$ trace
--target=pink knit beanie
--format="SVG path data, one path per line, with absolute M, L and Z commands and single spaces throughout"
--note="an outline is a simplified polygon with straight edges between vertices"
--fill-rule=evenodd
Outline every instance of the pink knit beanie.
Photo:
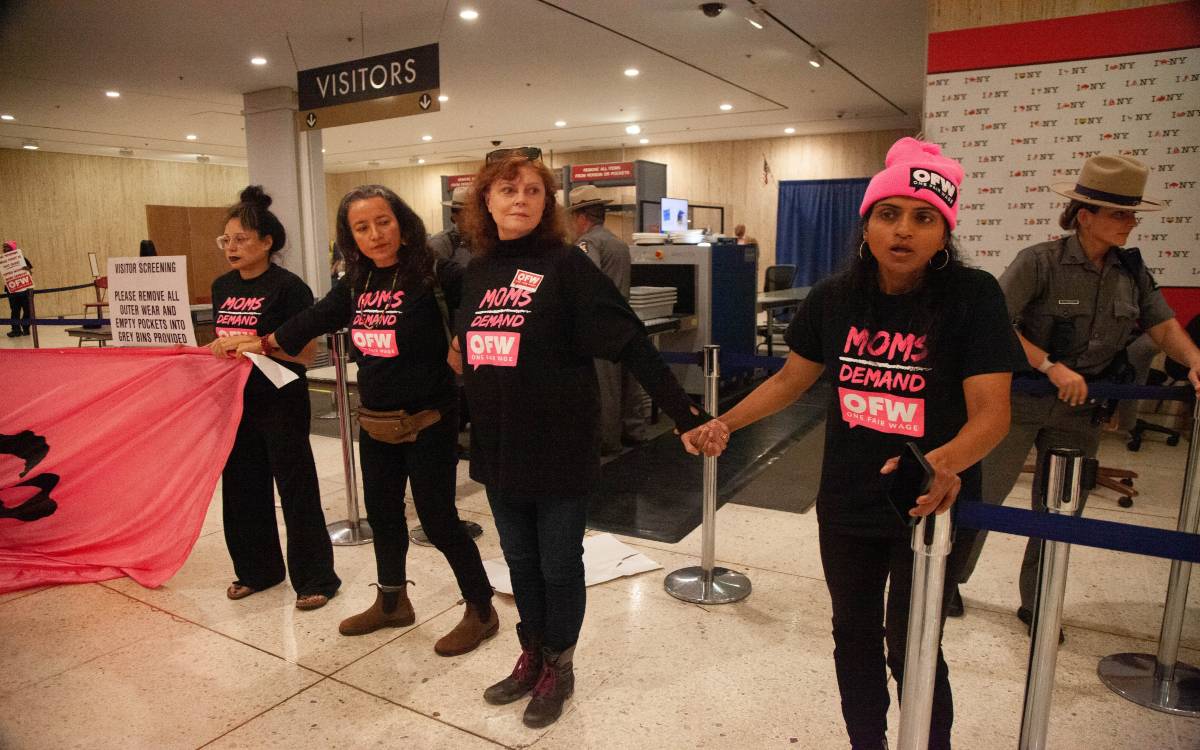
M 873 204 L 884 198 L 895 196 L 911 197 L 926 201 L 939 210 L 946 219 L 951 230 L 955 229 L 958 207 L 958 193 L 964 174 L 962 166 L 956 161 L 942 155 L 938 145 L 906 137 L 899 140 L 889 149 L 885 161 L 886 168 L 871 179 L 860 208 L 860 216 L 865 216 Z

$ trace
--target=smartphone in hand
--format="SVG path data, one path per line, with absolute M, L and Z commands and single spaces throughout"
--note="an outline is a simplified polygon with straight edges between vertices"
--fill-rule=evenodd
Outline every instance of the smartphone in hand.
M 917 506 L 917 498 L 929 491 L 934 475 L 933 470 L 916 444 L 907 440 L 903 446 L 896 469 L 890 474 L 884 476 L 884 488 L 890 504 L 906 526 L 915 526 L 920 519 L 911 515 L 910 511 Z

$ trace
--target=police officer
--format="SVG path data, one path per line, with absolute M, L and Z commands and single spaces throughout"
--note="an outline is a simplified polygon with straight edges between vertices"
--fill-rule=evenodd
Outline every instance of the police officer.
M 464 268 L 471 259 L 471 252 L 464 235 L 459 229 L 458 224 L 459 216 L 468 196 L 469 186 L 459 186 L 454 188 L 450 201 L 442 201 L 442 205 L 451 209 L 451 228 L 433 235 L 427 241 L 430 249 L 437 258 L 453 260 Z
M 576 239 L 576 244 L 612 281 L 626 300 L 630 295 L 631 273 L 631 256 L 628 246 L 604 226 L 605 207 L 611 200 L 602 198 L 600 190 L 592 185 L 582 185 L 571 189 L 569 197 L 570 227 Z M 620 453 L 622 442 L 635 443 L 644 441 L 644 420 L 638 412 L 640 390 L 632 378 L 625 377 L 619 364 L 600 359 L 595 361 L 601 396 L 601 450 L 604 455 Z
M 1060 183 L 1050 188 L 1070 199 L 1058 222 L 1071 234 L 1023 249 L 999 280 L 1030 367 L 1045 375 L 1058 391 L 1056 395 L 1013 394 L 1011 428 L 1006 438 L 983 462 L 983 502 L 999 504 L 1011 493 L 1032 446 L 1037 446 L 1037 469 L 1033 484 L 1033 507 L 1042 507 L 1040 480 L 1047 449 L 1055 447 L 1077 448 L 1093 458 L 1097 451 L 1102 426 L 1095 417 L 1098 404 L 1088 399 L 1088 381 L 1126 382 L 1124 349 L 1136 327 L 1143 329 L 1166 354 L 1189 368 L 1188 378 L 1200 393 L 1200 352 L 1182 329 L 1135 248 L 1121 247 L 1139 220 L 1137 212 L 1159 210 L 1162 206 L 1141 198 L 1149 174 L 1146 165 L 1125 156 L 1099 155 L 1085 161 L 1076 184 Z M 1019 579 L 1021 606 L 1016 615 L 1027 625 L 1031 624 L 1040 545 L 1029 539 Z M 959 582 L 966 582 L 981 549 L 985 534 L 981 532 Z

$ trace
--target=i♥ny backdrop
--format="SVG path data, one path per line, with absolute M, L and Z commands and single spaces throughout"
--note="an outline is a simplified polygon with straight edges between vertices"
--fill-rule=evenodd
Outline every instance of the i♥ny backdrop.
M 1085 158 L 1102 152 L 1130 155 L 1150 167 L 1146 196 L 1165 205 L 1162 211 L 1145 213 L 1127 243 L 1140 248 L 1146 265 L 1167 294 L 1183 323 L 1200 311 L 1200 75 L 1200 2 L 1184 2 L 1123 11 L 941 33 L 930 35 L 924 128 L 925 136 L 961 162 L 966 172 L 957 234 L 967 261 L 998 276 L 1022 248 L 1062 235 L 1056 220 L 1067 200 L 1049 190 L 1050 183 L 1074 181 Z

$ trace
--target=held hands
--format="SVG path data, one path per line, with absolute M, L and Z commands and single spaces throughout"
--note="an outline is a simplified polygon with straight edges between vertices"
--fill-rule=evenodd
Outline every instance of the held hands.
M 729 427 L 718 419 L 713 419 L 708 422 L 680 435 L 683 446 L 689 454 L 713 457 L 719 456 L 724 451 L 728 444 L 730 433 Z
M 933 451 L 925 456 L 934 471 L 934 476 L 928 492 L 917 498 L 917 506 L 909 514 L 916 517 L 932 514 L 942 514 L 955 503 L 961 487 L 961 480 L 959 476 L 945 468 L 938 459 Z M 892 457 L 885 462 L 879 471 L 881 475 L 891 474 L 898 467 L 899 457 Z
M 213 340 L 208 346 L 213 355 L 218 358 L 236 358 L 241 352 L 241 347 L 246 344 L 253 342 L 257 347 L 258 343 L 258 337 L 249 335 L 235 335 L 237 336 L 219 337 Z
M 1087 385 L 1083 376 L 1061 363 L 1055 363 L 1047 373 L 1048 378 L 1058 389 L 1058 399 L 1072 406 L 1082 405 L 1087 399 Z
M 248 341 L 239 344 L 236 349 L 235 356 L 241 357 L 248 353 L 261 354 L 263 353 L 261 340 L 255 337 L 251 337 Z
M 446 361 L 453 372 L 457 375 L 462 375 L 463 367 L 461 350 L 458 337 L 454 337 L 449 344 Z

